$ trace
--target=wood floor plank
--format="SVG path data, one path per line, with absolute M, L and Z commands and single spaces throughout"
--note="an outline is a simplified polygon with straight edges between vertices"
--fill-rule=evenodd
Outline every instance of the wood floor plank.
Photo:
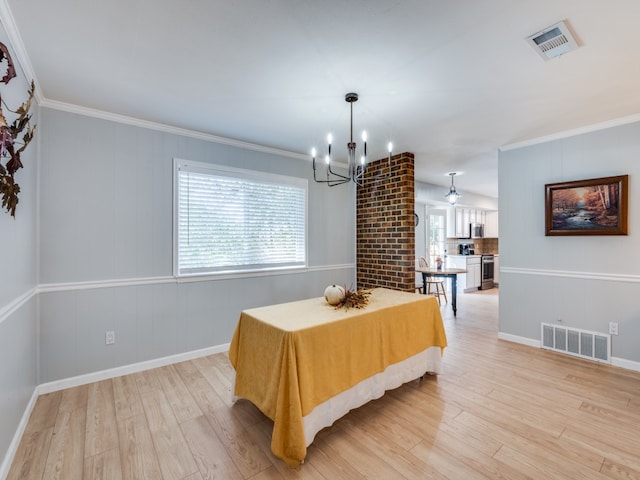
M 52 439 L 47 458 L 46 466 L 44 471 L 43 478 L 49 480 L 59 480 L 78 479 L 82 478 L 84 461 L 83 448 L 85 435 L 86 417 L 86 408 L 77 408 L 71 411 L 59 411 L 57 416 Z
M 42 430 L 50 427 L 54 427 L 56 420 L 58 411 L 63 394 L 63 390 L 39 396 L 34 407 L 27 425 L 25 429 L 28 432 L 33 432 Z
M 613 462 L 609 460 L 605 460 L 601 472 L 610 478 L 618 480 L 640 480 L 640 470 L 632 469 L 624 465 Z
M 227 452 L 223 444 L 206 418 L 202 416 L 183 422 L 180 426 L 183 432 L 186 442 L 189 447 L 197 465 L 199 472 L 204 479 L 211 480 L 217 479 L 224 480 L 243 480 L 244 478 Z
M 194 363 L 199 370 L 208 381 L 212 387 L 218 394 L 225 403 L 229 406 L 233 403 L 232 398 L 233 395 L 231 390 L 232 384 L 230 378 L 223 373 L 218 367 L 221 362 L 215 360 L 216 355 L 209 355 L 211 356 L 202 357 L 194 360 Z
M 590 428 L 583 425 L 571 425 L 564 430 L 562 435 L 559 440 L 569 440 L 575 444 L 579 444 L 583 449 L 592 451 L 593 453 L 611 461 L 627 466 L 631 469 L 640 471 L 640 455 L 638 452 L 638 445 L 637 441 L 629 441 L 628 439 L 610 435 L 601 435 L 601 431 Z
M 563 480 L 606 480 L 607 476 L 599 472 L 583 466 L 578 463 L 573 461 L 551 456 L 549 451 L 541 450 L 537 447 L 515 449 L 505 445 L 500 450 L 494 457 L 499 460 L 517 470 L 519 470 L 533 478 L 539 478 Z
M 437 436 L 436 442 L 430 444 L 423 442 L 411 450 L 417 457 L 430 458 L 430 450 L 434 449 L 436 458 L 441 457 L 443 452 L 449 452 L 454 453 L 456 461 L 461 463 L 465 469 L 470 469 L 482 475 L 487 478 L 495 479 L 526 480 L 530 478 L 522 472 L 511 467 L 499 461 L 492 455 L 487 455 L 485 451 L 477 448 L 470 442 L 466 441 L 464 438 L 447 434 L 442 434 Z
M 127 375 L 118 377 L 112 379 L 114 394 L 115 410 L 118 421 L 135 416 L 142 415 L 143 411 L 137 384 L 133 375 Z
M 87 400 L 87 413 L 86 432 L 84 450 L 84 456 L 90 457 L 106 451 L 117 449 L 118 445 L 117 418 L 116 418 L 113 389 L 111 380 L 106 380 L 94 383 L 89 386 Z
M 204 480 L 202 476 L 199 472 L 197 472 L 184 478 L 183 480 Z
M 271 465 L 269 461 L 261 451 L 240 421 L 237 420 L 231 410 L 212 388 L 209 383 L 192 362 L 186 362 L 176 365 L 176 369 L 180 373 L 203 413 L 215 429 L 229 454 L 244 477 L 248 478 L 267 468 Z
M 541 451 L 549 450 L 553 456 L 565 458 L 585 465 L 595 470 L 599 470 L 605 457 L 592 450 L 586 449 L 579 444 L 562 440 L 533 429 L 513 427 L 512 425 L 505 424 L 500 427 L 484 419 L 477 417 L 469 412 L 465 412 L 457 418 L 456 422 L 464 424 L 469 430 L 476 431 L 478 435 L 486 435 L 495 441 L 513 448 L 517 450 L 524 449 L 534 446 Z
M 352 416 L 347 415 L 333 425 L 332 429 L 340 429 L 347 437 L 351 437 L 353 442 L 361 442 L 363 446 L 371 454 L 381 458 L 395 470 L 401 474 L 401 478 L 412 480 L 420 480 L 426 478 L 442 478 L 435 469 L 411 453 L 411 448 L 407 449 L 401 447 L 386 436 L 384 430 L 370 429 L 365 423 L 352 420 Z
M 87 403 L 88 393 L 90 385 L 83 385 L 71 388 L 61 391 L 62 395 L 59 407 L 59 411 L 71 411 L 80 408 L 86 407 Z
M 54 428 L 53 426 L 39 430 L 32 426 L 31 430 L 24 433 L 9 472 L 7 476 L 7 480 L 39 480 L 43 478 L 46 463 Z
M 238 420 L 246 427 L 253 425 L 258 421 L 263 414 L 256 408 L 248 402 L 244 401 L 237 402 L 233 402 L 232 383 L 230 378 L 226 378 L 222 372 L 218 367 L 221 361 L 212 360 L 211 356 L 194 359 L 193 363 L 201 374 L 208 382 L 211 387 L 218 395 L 225 406 L 231 407 L 231 411 Z M 222 360 L 222 355 L 217 355 Z
M 323 446 L 325 453 L 331 457 L 337 456 L 347 461 L 365 478 L 370 480 L 377 479 L 383 480 L 400 479 L 405 478 L 396 470 L 383 459 L 376 455 L 372 455 L 360 439 L 355 439 L 349 436 L 341 429 L 335 429 L 330 432 L 330 441 L 326 441 Z
M 128 479 L 161 479 L 162 475 L 151 436 L 144 414 L 141 414 L 118 421 L 118 434 L 123 478 Z
M 305 478 L 306 467 L 307 463 L 314 466 L 317 471 L 327 480 L 364 480 L 367 478 L 354 468 L 350 460 L 336 455 L 331 454 L 330 440 L 326 440 L 327 434 L 322 434 L 326 432 L 320 432 L 316 437 L 313 444 L 309 446 L 307 459 L 303 465 L 299 468 L 303 474 L 300 478 Z
M 194 458 L 186 443 L 172 409 L 163 391 L 156 391 L 143 394 L 141 398 L 147 421 L 164 480 L 174 479 L 179 480 L 198 471 Z
M 436 419 L 424 417 L 414 409 L 411 403 L 402 401 L 397 405 L 391 405 L 391 408 L 382 412 L 384 416 L 388 416 L 391 421 L 395 422 L 406 430 L 411 431 L 421 438 L 421 442 L 426 442 L 431 444 L 435 443 L 441 435 L 446 434 L 459 438 L 461 443 L 465 443 L 471 447 L 482 451 L 488 456 L 492 456 L 502 445 L 502 443 L 492 438 L 472 430 L 465 425 L 455 421 L 460 415 L 450 421 L 440 422 Z
M 398 411 L 389 404 L 382 406 L 376 405 L 374 401 L 369 404 L 357 409 L 353 410 L 348 417 L 349 422 L 355 422 L 367 431 L 371 431 L 374 435 L 384 432 L 385 438 L 392 441 L 407 451 L 424 439 L 422 432 L 418 432 L 411 428 L 411 422 L 406 422 L 398 421 L 398 417 L 394 413 Z
M 282 477 L 278 470 L 272 466 L 268 468 L 251 477 L 251 480 L 282 480 Z
M 159 368 L 157 371 L 158 378 L 165 394 L 172 408 L 178 422 L 179 423 L 201 416 L 202 412 L 198 405 L 173 365 L 169 365 Z
M 454 479 L 477 480 L 486 480 L 486 476 L 475 469 L 467 465 L 462 461 L 458 459 L 457 452 L 444 450 L 438 446 L 426 442 L 422 442 L 411 449 L 411 453 L 433 468 L 441 478 Z
M 581 412 L 585 412 L 592 416 L 595 416 L 604 421 L 611 422 L 622 425 L 631 425 L 640 423 L 640 415 L 626 407 L 613 408 L 599 405 L 589 401 L 583 401 L 579 409 Z
M 506 403 L 493 400 L 486 396 L 478 395 L 472 392 L 465 391 L 464 389 L 454 385 L 449 385 L 448 390 L 453 394 L 449 400 L 464 410 L 472 412 L 479 416 L 486 418 L 491 418 L 495 421 L 509 422 L 517 425 L 522 424 L 528 428 L 540 430 L 550 435 L 557 437 L 562 433 L 563 425 L 552 421 L 547 420 L 546 412 L 536 412 L 518 405 L 510 405 Z
M 139 372 L 132 374 L 133 378 L 134 378 L 140 394 L 148 393 L 161 390 L 161 385 L 158 379 L 155 368 L 152 370 L 147 370 Z
M 86 457 L 84 461 L 84 469 L 83 480 L 122 480 L 122 469 L 120 459 L 120 453 L 117 447 L 114 449 L 103 451 L 92 456 Z

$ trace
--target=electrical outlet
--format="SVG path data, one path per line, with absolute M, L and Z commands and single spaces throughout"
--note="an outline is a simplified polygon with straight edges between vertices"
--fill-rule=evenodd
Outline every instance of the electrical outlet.
M 115 332 L 113 331 L 106 331 L 105 336 L 105 343 L 106 345 L 110 345 L 115 343 Z
M 616 322 L 610 322 L 609 325 L 609 334 L 614 335 L 618 335 L 619 333 L 618 327 L 618 323 Z

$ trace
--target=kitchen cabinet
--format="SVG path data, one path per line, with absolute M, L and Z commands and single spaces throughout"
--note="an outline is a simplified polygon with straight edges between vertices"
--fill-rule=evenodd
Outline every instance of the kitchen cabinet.
M 459 274 L 457 282 L 457 291 L 466 293 L 476 291 L 480 288 L 482 279 L 481 274 L 481 255 L 448 255 L 449 266 L 455 268 L 459 268 L 467 270 L 467 274 Z
M 459 207 L 450 207 L 447 212 L 447 237 L 454 238 L 470 238 L 470 223 L 479 223 L 484 224 L 486 220 L 485 213 L 483 210 Z
M 446 233 L 447 237 L 452 238 L 458 238 L 456 234 L 457 227 L 456 218 L 456 209 L 453 207 L 447 207 L 446 226 Z
M 460 238 L 466 238 L 470 236 L 469 222 L 470 214 L 469 209 L 465 208 L 455 208 L 455 232 L 454 236 Z
M 470 223 L 474 223 L 485 224 L 486 217 L 485 216 L 485 211 L 481 210 L 478 210 L 470 209 L 469 217 L 469 221 Z
M 466 286 L 465 291 L 471 291 L 478 290 L 481 286 L 482 277 L 481 276 L 481 257 L 474 257 L 467 260 L 467 270 L 468 270 L 466 282 Z
M 487 211 L 485 214 L 485 231 L 484 236 L 487 238 L 498 238 L 499 234 L 498 211 Z

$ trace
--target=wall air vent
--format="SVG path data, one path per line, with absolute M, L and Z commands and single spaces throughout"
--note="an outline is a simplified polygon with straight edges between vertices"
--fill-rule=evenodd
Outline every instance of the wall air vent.
M 548 60 L 561 55 L 578 48 L 578 44 L 564 20 L 544 29 L 536 34 L 527 37 L 527 41 L 544 60 Z
M 551 324 L 541 323 L 541 348 L 551 350 L 605 363 L 611 363 L 611 335 L 568 327 L 559 326 Z

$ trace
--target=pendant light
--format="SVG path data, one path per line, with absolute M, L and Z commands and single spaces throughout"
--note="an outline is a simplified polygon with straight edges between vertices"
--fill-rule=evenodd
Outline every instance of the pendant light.
M 449 191 L 445 196 L 450 204 L 452 206 L 456 204 L 458 200 L 461 196 L 456 190 L 454 184 L 454 177 L 456 174 L 456 172 L 450 172 L 452 173 L 447 174 L 451 176 L 451 186 Z

